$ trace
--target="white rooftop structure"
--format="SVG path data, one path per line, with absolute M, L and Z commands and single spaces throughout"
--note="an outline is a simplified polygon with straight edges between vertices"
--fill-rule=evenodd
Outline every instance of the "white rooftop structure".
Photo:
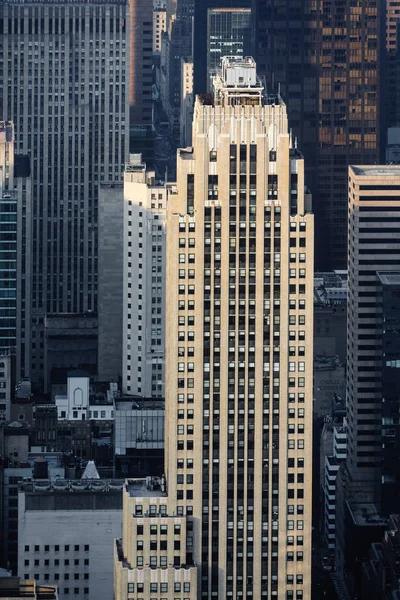
M 262 105 L 264 93 L 264 86 L 260 78 L 258 77 L 256 63 L 252 57 L 241 58 L 233 56 L 227 56 L 222 58 L 222 66 L 221 70 L 213 79 L 213 83 L 216 103 L 226 106 L 231 105 Z
M 100 479 L 100 476 L 97 469 L 94 461 L 88 461 L 88 462 L 84 471 L 82 475 L 81 479 L 91 479 L 89 480 L 96 479 Z

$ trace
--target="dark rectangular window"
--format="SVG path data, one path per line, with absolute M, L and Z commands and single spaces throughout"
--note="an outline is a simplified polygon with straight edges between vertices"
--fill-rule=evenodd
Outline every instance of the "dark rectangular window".
M 256 174 L 256 165 L 257 151 L 257 147 L 255 144 L 251 144 L 250 147 L 250 174 Z
M 187 177 L 187 213 L 191 215 L 194 213 L 194 174 L 188 174 Z

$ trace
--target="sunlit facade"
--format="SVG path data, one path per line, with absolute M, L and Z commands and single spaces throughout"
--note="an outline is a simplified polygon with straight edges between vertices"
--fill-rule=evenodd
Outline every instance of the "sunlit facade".
M 347 268 L 347 164 L 371 164 L 379 162 L 380 136 L 380 97 L 379 90 L 381 71 L 380 33 L 382 13 L 380 0 L 370 0 L 366 2 L 354 2 L 311 0 L 262 0 L 254 2 L 256 53 L 260 73 L 266 76 L 268 89 L 279 87 L 288 105 L 288 113 L 293 133 L 297 136 L 306 160 L 306 181 L 313 194 L 316 219 L 316 240 L 318 269 Z

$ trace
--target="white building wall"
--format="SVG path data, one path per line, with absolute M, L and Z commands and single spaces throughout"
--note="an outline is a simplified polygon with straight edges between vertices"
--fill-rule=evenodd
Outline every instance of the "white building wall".
M 165 297 L 165 219 L 167 199 L 167 188 L 163 185 L 155 185 L 154 174 L 146 171 L 146 167 L 139 162 L 128 166 L 125 172 L 124 187 L 124 290 L 123 341 L 123 393 L 149 397 L 164 397 Z
M 89 419 L 98 420 L 112 420 L 114 417 L 114 405 L 89 405 Z
M 88 600 L 110 600 L 113 596 L 113 543 L 115 538 L 121 537 L 122 527 L 122 510 L 67 510 L 25 511 L 25 493 L 19 493 L 19 512 L 18 535 L 19 544 L 18 565 L 18 572 L 21 577 L 34 579 L 37 574 L 39 584 L 49 584 L 58 586 L 60 600 L 70 600 L 71 597 Z M 75 588 L 80 591 L 75 594 Z M 56 552 L 56 545 L 60 548 Z
M 58 417 L 59 420 L 84 420 L 88 417 L 89 394 L 89 377 L 81 376 L 75 377 L 68 377 L 67 386 L 67 396 L 63 396 L 59 395 L 55 397 L 57 409 Z
M 153 53 L 161 54 L 161 47 L 162 33 L 166 31 L 166 9 L 159 7 L 158 9 L 153 11 Z

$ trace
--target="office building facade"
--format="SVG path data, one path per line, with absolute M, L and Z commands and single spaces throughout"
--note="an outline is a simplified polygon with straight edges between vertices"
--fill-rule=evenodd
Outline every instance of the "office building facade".
M 32 223 L 31 241 L 27 251 L 31 265 L 31 276 L 20 296 L 30 306 L 25 313 L 25 321 L 21 327 L 21 359 L 17 368 L 18 374 L 30 376 L 35 383 L 44 377 L 44 319 L 47 313 L 80 313 L 97 311 L 98 186 L 101 182 L 121 180 L 128 142 L 129 94 L 126 88 L 126 72 L 129 68 L 129 10 L 127 4 L 121 0 L 70 3 L 17 1 L 9 0 L 0 7 L 2 46 L 0 69 L 3 85 L 0 92 L 0 111 L 3 118 L 14 120 L 16 152 L 31 155 L 32 201 L 26 208 L 26 223 Z
M 29 310 L 24 297 L 30 272 L 29 265 L 27 271 L 26 239 L 29 239 L 30 228 L 26 218 L 26 211 L 29 204 L 31 191 L 29 173 L 29 162 L 26 156 L 17 156 L 15 152 L 15 137 L 14 126 L 11 121 L 0 121 L 0 128 L 0 283 L 0 353 L 7 353 L 19 343 L 21 330 Z
M 153 76 L 153 4 L 151 0 L 129 0 L 129 38 L 130 54 L 129 87 L 129 151 L 133 153 L 142 152 L 147 163 L 152 164 L 154 160 L 154 137 L 152 92 Z
M 381 283 L 382 331 L 382 370 L 381 374 L 382 396 L 382 442 L 381 507 L 383 515 L 389 515 L 398 506 L 400 495 L 400 468 L 398 459 L 400 444 L 400 425 L 399 421 L 400 397 L 400 379 L 398 375 L 400 367 L 400 346 L 398 333 L 400 324 L 400 271 L 395 272 L 379 272 L 378 276 Z
M 304 161 L 298 149 L 292 147 L 284 102 L 278 96 L 266 97 L 253 60 L 239 61 L 225 59 L 221 76 L 217 79 L 214 100 L 198 97 L 195 104 L 193 148 L 178 151 L 177 188 L 169 193 L 167 213 L 166 387 L 165 464 L 166 481 L 160 480 L 160 491 L 144 492 L 128 481 L 123 536 L 115 550 L 115 598 L 126 598 L 140 581 L 142 592 L 150 594 L 152 583 L 170 583 L 167 569 L 161 581 L 162 565 L 178 566 L 175 582 L 189 584 L 187 598 L 269 597 L 308 598 L 311 592 L 311 526 L 313 298 L 313 218 L 310 198 L 304 186 Z M 179 552 L 173 553 L 168 538 L 163 546 L 152 545 L 151 533 L 169 525 L 161 516 L 176 518 Z M 154 566 L 157 572 L 150 580 L 145 567 Z M 195 590 L 191 573 L 197 569 Z
M 251 43 L 251 8 L 209 8 L 207 15 L 207 60 L 208 90 L 212 90 L 212 80 L 221 68 L 221 62 L 223 57 L 230 56 L 241 58 L 250 55 L 252 50 Z
M 44 480 L 22 484 L 18 494 L 18 571 L 25 579 L 34 579 L 41 584 L 49 584 L 57 586 L 60 600 L 73 596 L 88 600 L 107 600 L 112 596 L 113 540 L 121 535 L 122 497 L 122 482 L 115 480 L 88 479 L 71 481 L 60 479 L 54 481 Z
M 199 594 L 202 598 L 282 595 L 306 597 L 310 594 L 311 494 L 312 353 L 313 223 L 310 198 L 304 186 L 304 165 L 301 153 L 291 145 L 285 106 L 280 97 L 266 97 L 252 58 L 245 61 L 225 59 L 216 82 L 214 103 L 198 98 L 195 106 L 193 149 L 179 151 L 177 193 L 169 196 L 167 216 L 167 284 L 166 337 L 169 351 L 166 364 L 166 472 L 169 496 L 175 499 L 179 510 L 194 517 L 194 562 L 201 567 Z
M 167 4 L 167 33 L 163 38 L 161 64 L 162 69 L 161 78 L 161 97 L 163 108 L 168 118 L 170 129 L 175 147 L 179 144 L 180 132 L 181 91 L 183 74 L 182 69 L 182 60 L 192 56 L 193 40 L 193 26 L 194 0 L 178 0 Z
M 383 401 L 383 376 L 382 367 L 383 331 L 387 328 L 383 323 L 381 282 L 385 272 L 396 270 L 400 259 L 400 249 L 398 223 L 400 176 L 400 167 L 364 166 L 351 166 L 349 171 L 349 252 L 348 287 L 347 394 L 348 444 L 346 466 L 351 484 L 379 508 L 381 503 L 381 468 L 382 452 L 381 443 L 383 410 L 387 406 Z
M 209 10 L 214 9 L 247 9 L 251 8 L 251 0 L 192 0 L 194 8 L 193 47 L 194 79 L 194 91 L 195 95 L 207 92 L 209 80 L 207 71 L 208 65 L 205 57 L 207 53 L 208 41 L 208 34 Z M 218 37 L 222 41 L 227 34 L 226 21 L 222 20 L 220 32 L 216 32 L 216 46 L 218 43 Z
M 155 172 L 148 171 L 140 156 L 133 156 L 130 163 L 126 165 L 124 177 L 124 230 L 123 234 L 124 246 L 123 269 L 123 338 L 122 365 L 123 393 L 147 397 L 164 398 L 165 303 L 165 272 L 166 252 L 165 219 L 168 191 L 167 186 L 155 179 Z
M 306 162 L 306 181 L 313 194 L 317 226 L 316 230 L 317 266 L 320 270 L 345 269 L 347 260 L 347 165 L 352 164 L 373 164 L 380 161 L 381 126 L 380 96 L 382 53 L 381 49 L 383 12 L 380 0 L 372 0 L 367 3 L 334 2 L 287 0 L 254 0 L 254 33 L 256 40 L 256 55 L 260 72 L 266 77 L 268 90 L 279 88 L 287 103 L 290 122 L 294 134 L 299 140 Z

